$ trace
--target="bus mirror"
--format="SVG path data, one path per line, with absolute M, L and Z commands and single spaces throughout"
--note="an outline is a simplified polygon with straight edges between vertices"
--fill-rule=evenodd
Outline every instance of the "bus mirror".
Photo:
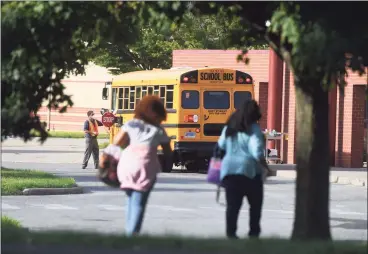
M 121 126 L 123 123 L 123 118 L 120 116 L 116 118 L 116 123 Z
M 106 87 L 102 89 L 102 100 L 107 100 L 109 95 L 109 92 L 108 87 L 107 89 Z

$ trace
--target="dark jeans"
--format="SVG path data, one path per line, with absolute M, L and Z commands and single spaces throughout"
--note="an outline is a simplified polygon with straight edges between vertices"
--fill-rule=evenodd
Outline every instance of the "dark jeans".
M 99 148 L 98 144 L 97 139 L 96 137 L 86 137 L 85 139 L 86 145 L 83 162 L 81 166 L 86 167 L 92 153 L 93 157 L 95 168 L 97 168 L 99 163 Z
M 250 208 L 249 215 L 250 213 L 249 224 L 249 230 L 248 237 L 257 237 L 260 235 L 261 229 L 260 225 L 261 213 L 263 202 L 263 184 L 262 179 L 260 175 L 258 175 L 253 179 L 240 175 L 229 175 L 224 178 L 223 182 L 223 186 L 225 187 L 227 207 L 226 210 L 226 230 L 227 236 L 231 238 L 236 236 L 238 216 L 245 195 L 247 197 Z

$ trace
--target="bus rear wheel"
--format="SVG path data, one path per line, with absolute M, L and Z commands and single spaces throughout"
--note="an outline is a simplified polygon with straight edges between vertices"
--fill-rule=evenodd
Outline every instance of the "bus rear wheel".
M 158 155 L 159 161 L 161 165 L 162 171 L 162 172 L 166 173 L 170 173 L 172 171 L 172 167 L 170 168 L 168 168 L 164 165 L 166 165 L 164 156 L 162 155 Z
M 208 163 L 207 160 L 203 159 L 199 159 L 201 160 L 192 161 L 188 163 L 185 165 L 187 170 L 187 171 L 192 172 L 198 172 L 207 171 L 208 167 Z

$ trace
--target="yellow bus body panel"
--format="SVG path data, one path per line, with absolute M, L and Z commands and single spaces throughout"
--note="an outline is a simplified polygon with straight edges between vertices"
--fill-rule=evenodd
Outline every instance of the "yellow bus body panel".
M 174 150 L 174 142 L 180 141 L 183 142 L 217 142 L 219 136 L 207 136 L 203 134 L 202 126 L 206 123 L 225 123 L 231 114 L 235 111 L 234 103 L 234 92 L 249 92 L 254 99 L 254 84 L 235 84 L 234 79 L 236 74 L 235 70 L 219 68 L 205 68 L 201 69 L 187 68 L 176 68 L 167 70 L 151 70 L 126 73 L 115 77 L 112 82 L 112 89 L 116 88 L 138 86 L 162 86 L 173 85 L 173 109 L 168 109 L 168 115 L 167 119 L 163 124 L 168 135 L 172 140 L 171 145 Z M 217 91 L 224 91 L 230 93 L 230 107 L 225 110 L 205 109 L 203 106 L 203 93 L 208 92 L 215 92 Z M 198 91 L 199 95 L 199 109 L 183 109 L 181 106 L 181 95 L 184 90 Z M 198 83 L 193 84 L 181 83 L 180 80 L 181 75 L 193 71 L 198 71 Z M 199 128 L 190 127 L 178 127 L 187 123 L 184 118 L 189 115 L 198 115 L 198 120 Z M 125 110 L 124 112 L 115 116 L 123 118 L 123 124 L 134 117 L 134 110 Z M 112 143 L 115 135 L 121 130 L 116 124 L 111 128 L 110 135 L 110 143 Z M 196 132 L 195 136 L 186 139 L 187 132 Z M 220 80 L 211 80 L 211 78 L 220 78 Z M 115 98 L 117 106 L 117 98 Z

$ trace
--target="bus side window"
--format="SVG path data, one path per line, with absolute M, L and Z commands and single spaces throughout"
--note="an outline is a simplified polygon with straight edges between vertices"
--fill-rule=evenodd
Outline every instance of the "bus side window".
M 117 92 L 118 88 L 114 88 L 112 89 L 112 93 L 111 108 L 113 110 L 117 109 L 116 108 Z
M 124 96 L 123 91 L 124 93 L 124 87 L 120 87 L 118 90 L 118 105 L 117 109 L 123 109 L 123 102 Z
M 173 108 L 173 94 L 174 90 L 173 92 L 174 86 L 172 85 L 168 85 L 166 88 L 166 94 L 165 99 L 166 103 L 165 104 L 166 108 L 171 109 Z
M 181 107 L 184 109 L 198 109 L 199 107 L 199 93 L 198 91 L 190 90 L 183 90 L 181 96 Z
M 130 90 L 129 103 L 129 109 L 133 110 L 135 107 L 135 88 L 133 85 L 131 88 L 130 86 Z

